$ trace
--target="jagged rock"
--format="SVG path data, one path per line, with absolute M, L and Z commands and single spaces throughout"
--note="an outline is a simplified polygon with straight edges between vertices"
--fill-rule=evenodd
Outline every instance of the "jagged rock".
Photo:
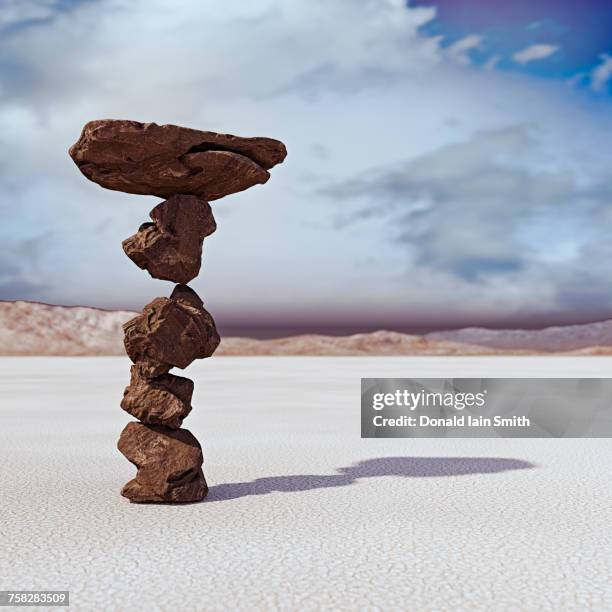
M 108 119 L 91 121 L 84 126 L 80 138 L 69 150 L 69 154 L 85 176 L 105 188 L 136 194 L 153 195 L 164 198 L 180 193 L 194 195 L 208 201 L 217 199 L 267 181 L 269 176 L 268 170 L 285 159 L 286 151 L 282 142 L 267 138 L 245 138 L 170 125 Z
M 123 429 L 117 446 L 121 453 L 138 468 L 136 477 L 123 487 L 121 494 L 136 503 L 153 502 L 198 502 L 206 496 L 208 489 L 202 470 L 203 457 L 201 447 L 197 440 L 188 430 L 182 429 L 175 430 L 160 426 L 131 422 Z
M 168 372 L 171 367 L 185 368 L 196 359 L 210 357 L 216 349 L 220 341 L 212 316 L 205 310 L 202 301 L 194 291 L 185 285 L 177 285 L 169 298 L 158 297 L 146 306 L 141 314 L 124 324 L 124 343 L 127 354 L 137 366 L 140 374 L 149 378 Z
M 124 251 L 132 261 L 142 269 L 146 269 L 153 278 L 181 283 L 187 283 L 196 277 L 200 271 L 203 239 L 216 231 L 216 224 L 210 207 L 208 203 L 194 196 L 184 195 L 175 195 L 155 207 L 149 214 L 154 223 L 145 223 L 139 228 L 138 232 L 122 243 Z
M 162 425 L 174 429 L 180 428 L 183 420 L 191 410 L 191 402 L 194 386 L 193 381 L 188 378 L 167 374 L 151 379 L 143 377 L 136 366 L 132 366 L 130 384 L 125 390 L 121 405 L 124 410 L 145 424 Z

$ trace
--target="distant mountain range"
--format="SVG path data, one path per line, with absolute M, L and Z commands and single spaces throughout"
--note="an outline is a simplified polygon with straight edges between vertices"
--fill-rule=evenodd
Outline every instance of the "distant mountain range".
M 451 331 L 430 333 L 425 336 L 429 339 L 439 341 L 448 341 L 479 345 L 499 349 L 522 349 L 551 352 L 566 351 L 597 347 L 612 347 L 612 319 L 598 322 L 577 325 L 557 326 L 536 330 L 512 329 L 498 330 L 474 327 Z
M 216 355 L 478 355 L 564 353 L 593 355 L 612 354 L 612 320 L 588 324 L 546 328 L 541 330 L 494 330 L 482 328 L 467 328 L 454 331 L 436 332 L 423 335 L 412 335 L 389 331 L 380 331 L 341 337 L 311 334 L 271 340 L 260 340 L 238 337 L 224 337 Z M 127 311 L 110 311 L 87 307 L 64 307 L 24 301 L 0 301 L 0 355 L 7 356 L 29 355 L 56 355 L 71 356 L 124 355 L 122 324 L 137 314 Z

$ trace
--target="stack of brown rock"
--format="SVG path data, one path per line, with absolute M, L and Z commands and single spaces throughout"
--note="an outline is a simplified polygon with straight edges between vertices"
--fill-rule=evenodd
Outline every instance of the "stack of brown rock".
M 268 181 L 270 168 L 284 160 L 287 151 L 281 142 L 266 138 L 244 138 L 168 125 L 118 120 L 97 120 L 86 124 L 78 141 L 70 149 L 70 156 L 87 178 L 108 189 L 167 198 L 150 212 L 152 222 L 144 223 L 135 234 L 123 242 L 124 252 L 135 264 L 155 278 L 177 283 L 170 297 L 157 297 L 145 307 L 142 313 L 124 325 L 124 345 L 132 363 L 130 384 L 125 390 L 120 407 L 140 421 L 128 423 L 121 434 L 117 447 L 137 468 L 137 476 L 123 487 L 122 494 L 133 502 L 194 502 L 204 498 L 208 489 L 202 469 L 203 460 L 201 447 L 196 438 L 180 426 L 190 412 L 194 384 L 191 380 L 169 373 L 173 367 L 184 369 L 196 359 L 211 357 L 220 341 L 214 321 L 197 294 L 186 285 L 198 275 L 201 265 L 203 239 L 215 232 L 216 224 L 208 202 Z

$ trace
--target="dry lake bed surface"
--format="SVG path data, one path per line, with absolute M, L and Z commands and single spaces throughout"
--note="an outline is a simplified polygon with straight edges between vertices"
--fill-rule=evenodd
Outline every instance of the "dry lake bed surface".
M 115 448 L 117 437 L 130 417 L 118 407 L 129 369 L 126 358 L 0 358 L 0 401 L 1 519 L 0 589 L 69 589 L 72 610 L 359 610 L 608 611 L 612 609 L 612 449 L 611 440 L 463 439 L 360 439 L 360 377 L 522 377 L 608 377 L 612 371 L 612 357 L 219 357 L 195 364 L 185 372 L 197 382 L 192 412 L 185 424 L 202 442 L 210 493 L 203 503 L 179 506 L 130 504 L 118 491 L 136 473 Z

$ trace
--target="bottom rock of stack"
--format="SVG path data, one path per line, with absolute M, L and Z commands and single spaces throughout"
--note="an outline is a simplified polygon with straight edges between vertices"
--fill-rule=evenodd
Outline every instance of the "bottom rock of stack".
M 180 503 L 200 501 L 207 495 L 208 489 L 202 470 L 203 457 L 201 447 L 197 440 L 188 430 L 180 429 L 174 430 L 163 426 L 147 425 L 137 422 L 131 422 L 122 431 L 117 447 L 123 455 L 138 468 L 137 476 L 123 487 L 121 494 L 136 503 Z

